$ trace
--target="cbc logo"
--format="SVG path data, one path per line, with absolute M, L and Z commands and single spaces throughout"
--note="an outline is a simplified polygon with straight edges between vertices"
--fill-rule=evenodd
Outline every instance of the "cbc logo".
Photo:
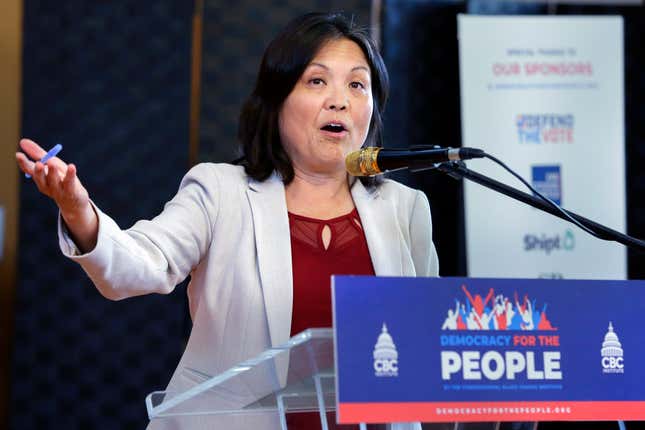
M 623 357 L 603 357 L 601 361 L 602 361 L 602 367 L 609 370 L 610 369 L 617 373 L 619 372 L 622 373 L 621 370 L 624 369 Z
M 375 376 L 380 377 L 394 377 L 398 376 L 398 353 L 391 335 L 388 331 L 386 324 L 383 323 L 381 332 L 374 347 L 373 356 L 373 367 L 375 372 Z
M 374 370 L 378 376 L 396 376 L 398 373 L 398 360 L 394 359 L 378 359 L 374 361 Z
M 611 374 L 624 373 L 624 351 L 621 343 L 611 321 L 610 323 L 601 348 L 601 358 L 602 372 L 606 374 Z

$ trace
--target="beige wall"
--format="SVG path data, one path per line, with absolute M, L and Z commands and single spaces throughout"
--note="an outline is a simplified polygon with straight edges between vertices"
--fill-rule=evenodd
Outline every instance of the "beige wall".
M 0 16 L 0 204 L 4 209 L 5 218 L 3 256 L 0 262 L 0 428 L 8 428 L 9 406 L 10 363 L 11 345 L 13 334 L 13 309 L 16 281 L 18 213 L 18 175 L 14 155 L 20 132 L 21 98 L 21 65 L 23 0 L 2 0 L 2 12 Z

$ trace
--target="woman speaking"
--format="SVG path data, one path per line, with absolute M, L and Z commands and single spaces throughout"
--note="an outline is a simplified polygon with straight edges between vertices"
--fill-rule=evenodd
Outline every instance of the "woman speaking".
M 75 166 L 55 157 L 43 165 L 44 150 L 32 140 L 22 139 L 16 158 L 22 171 L 33 176 L 36 186 L 59 206 L 59 244 L 64 254 L 81 265 L 103 296 L 114 300 L 151 293 L 168 293 L 190 274 L 191 280 L 187 291 L 193 326 L 187 346 L 167 389 L 177 390 L 194 385 L 183 370 L 190 368 L 214 375 L 271 347 L 285 343 L 290 336 L 310 327 L 328 327 L 332 325 L 330 283 L 331 274 L 358 274 L 388 276 L 436 276 L 439 266 L 432 238 L 430 209 L 425 194 L 390 180 L 354 179 L 345 172 L 345 155 L 364 146 L 381 146 L 383 113 L 389 87 L 386 69 L 374 44 L 363 31 L 352 26 L 343 16 L 334 14 L 307 14 L 292 21 L 270 44 L 264 54 L 254 90 L 240 111 L 239 136 L 243 157 L 239 165 L 202 163 L 191 169 L 183 179 L 177 193 L 154 219 L 139 221 L 125 231 L 93 203 L 77 175 Z M 278 428 L 277 416 L 218 418 L 201 424 L 223 428 Z M 176 428 L 180 421 L 160 420 L 150 425 L 155 428 Z M 196 418 L 187 425 L 191 428 L 201 425 Z

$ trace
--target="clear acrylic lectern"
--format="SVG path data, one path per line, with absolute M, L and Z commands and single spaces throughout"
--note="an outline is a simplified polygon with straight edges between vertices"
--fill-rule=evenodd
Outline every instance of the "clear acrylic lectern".
M 191 379 L 197 381 L 194 386 L 183 392 L 156 391 L 146 396 L 146 406 L 151 420 L 184 415 L 243 414 L 275 411 L 279 413 L 282 429 L 286 429 L 286 414 L 293 412 L 319 412 L 323 430 L 327 429 L 326 412 L 335 410 L 335 391 L 333 333 L 332 329 L 309 329 L 295 336 L 282 346 L 269 349 L 253 359 L 247 360 L 219 375 L 214 376 L 202 373 L 199 369 L 186 369 L 182 371 L 192 373 Z
M 285 345 L 269 349 L 253 359 L 247 360 L 219 375 L 208 375 L 197 369 L 183 369 L 187 378 L 195 383 L 182 392 L 158 391 L 150 393 L 146 398 L 147 411 L 151 420 L 190 416 L 278 413 L 282 430 L 287 430 L 286 414 L 297 412 L 319 412 L 322 429 L 328 430 L 327 413 L 335 411 L 336 405 L 333 329 L 309 329 L 291 338 Z M 483 430 L 499 428 L 499 424 L 485 423 L 456 424 L 452 423 L 439 423 L 423 428 Z M 422 429 L 419 424 L 394 424 L 387 427 L 394 429 Z M 366 429 L 366 425 L 360 424 L 361 430 Z

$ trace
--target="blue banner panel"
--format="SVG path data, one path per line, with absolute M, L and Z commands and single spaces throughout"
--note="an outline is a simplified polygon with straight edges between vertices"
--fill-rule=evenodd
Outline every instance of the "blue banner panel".
M 583 420 L 645 419 L 645 366 L 641 366 L 645 353 L 645 311 L 645 281 L 538 280 L 533 279 L 417 278 L 338 276 L 333 279 L 334 324 L 336 351 L 338 417 L 340 423 L 406 421 L 480 421 L 543 420 Z

